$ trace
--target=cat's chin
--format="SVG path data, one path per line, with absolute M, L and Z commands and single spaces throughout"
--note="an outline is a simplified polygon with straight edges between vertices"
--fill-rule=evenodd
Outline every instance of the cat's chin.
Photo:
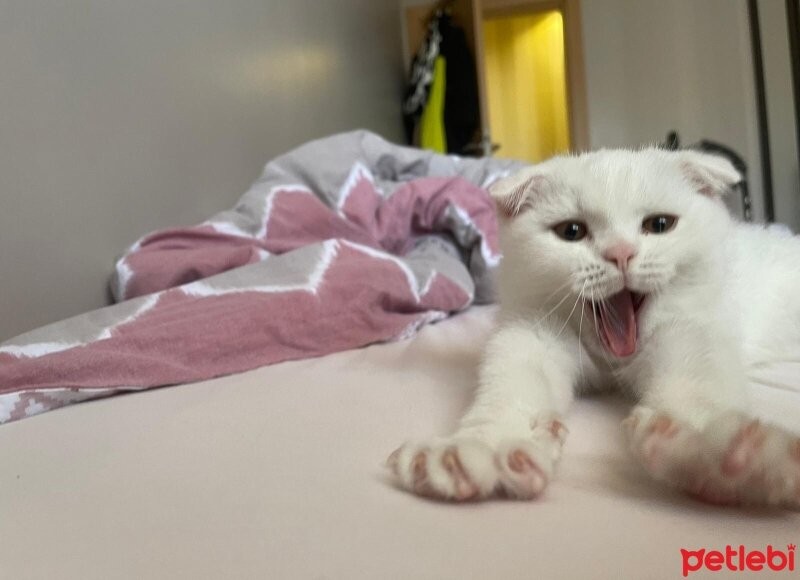
M 633 291 L 624 287 L 621 291 L 597 301 L 586 301 L 585 306 L 590 312 L 595 322 L 595 330 L 602 348 L 609 354 L 618 358 L 625 358 L 634 355 L 638 349 L 640 313 L 647 302 L 647 294 Z

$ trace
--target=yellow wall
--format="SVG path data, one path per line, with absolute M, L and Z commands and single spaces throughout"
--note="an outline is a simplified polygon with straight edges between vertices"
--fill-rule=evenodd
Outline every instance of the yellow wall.
M 534 14 L 525 14 L 488 20 L 484 21 L 484 43 L 487 89 L 492 140 L 501 145 L 496 157 L 511 158 L 535 162 L 569 150 L 569 138 L 563 32 L 563 18 L 558 10 Z

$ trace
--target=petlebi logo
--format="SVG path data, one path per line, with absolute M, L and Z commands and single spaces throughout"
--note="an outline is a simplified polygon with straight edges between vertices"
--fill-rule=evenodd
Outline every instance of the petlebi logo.
M 796 544 L 788 544 L 785 551 L 768 544 L 764 550 L 755 549 L 751 550 L 742 545 L 735 547 L 727 544 L 724 551 L 700 549 L 694 550 L 681 549 L 683 577 L 687 577 L 690 573 L 701 570 L 705 570 L 714 572 L 723 570 L 740 572 L 747 571 L 770 571 L 779 572 L 784 571 L 791 572 L 795 570 L 795 558 Z

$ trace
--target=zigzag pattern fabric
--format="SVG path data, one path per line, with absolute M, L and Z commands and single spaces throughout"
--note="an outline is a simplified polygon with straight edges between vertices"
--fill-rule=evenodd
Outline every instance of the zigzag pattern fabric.
M 422 326 L 491 298 L 491 271 L 499 261 L 493 203 L 484 188 L 520 166 L 510 161 L 464 159 L 392 145 L 374 134 L 358 131 L 311 142 L 269 163 L 259 179 L 234 207 L 197 226 L 152 233 L 140 239 L 118 260 L 111 284 L 117 304 L 24 334 L 0 345 L 0 424 L 74 403 L 124 392 L 199 381 L 285 361 L 317 356 L 378 342 L 409 338 Z

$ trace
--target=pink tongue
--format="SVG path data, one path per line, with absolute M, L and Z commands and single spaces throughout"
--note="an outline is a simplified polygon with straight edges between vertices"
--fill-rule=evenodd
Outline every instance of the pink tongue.
M 615 356 L 624 357 L 634 354 L 636 350 L 637 327 L 632 294 L 626 289 L 612 296 L 606 301 L 605 306 L 601 311 L 599 319 L 600 327 L 609 349 Z

